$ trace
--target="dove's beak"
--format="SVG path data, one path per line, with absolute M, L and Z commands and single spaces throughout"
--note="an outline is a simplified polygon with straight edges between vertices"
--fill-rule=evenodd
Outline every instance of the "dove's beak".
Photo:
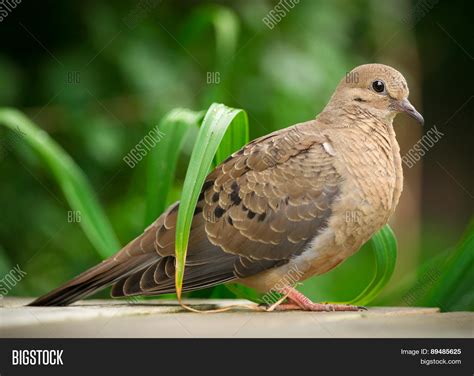
M 405 99 L 402 100 L 397 102 L 396 107 L 398 111 L 403 112 L 407 114 L 416 120 L 422 125 L 424 124 L 424 119 L 423 117 L 415 108 L 409 101 L 406 97 Z

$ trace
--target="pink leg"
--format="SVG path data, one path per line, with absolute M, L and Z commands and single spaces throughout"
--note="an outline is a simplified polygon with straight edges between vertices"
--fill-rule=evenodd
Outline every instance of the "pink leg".
M 287 296 L 287 299 L 292 303 L 286 304 L 280 304 L 273 309 L 280 311 L 293 310 L 318 311 L 355 311 L 366 310 L 366 308 L 356 306 L 339 304 L 314 303 L 301 293 L 295 289 L 291 287 L 286 287 L 279 292 Z

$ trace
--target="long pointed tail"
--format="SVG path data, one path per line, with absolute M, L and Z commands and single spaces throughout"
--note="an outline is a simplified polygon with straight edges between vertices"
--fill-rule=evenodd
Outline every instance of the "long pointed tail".
M 40 297 L 27 305 L 31 306 L 65 306 L 90 295 L 105 288 L 120 279 L 133 273 L 138 270 L 143 268 L 149 264 L 150 255 L 144 254 L 143 255 L 119 261 L 116 258 L 112 257 L 84 272 L 63 285 Z

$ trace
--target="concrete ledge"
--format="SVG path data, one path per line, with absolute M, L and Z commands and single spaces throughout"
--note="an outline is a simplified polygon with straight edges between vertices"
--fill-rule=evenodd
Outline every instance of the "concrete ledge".
M 409 337 L 407 338 L 474 337 L 474 312 L 439 313 L 438 308 L 384 307 L 372 307 L 363 312 L 256 312 L 243 308 L 236 308 L 226 312 L 204 314 L 188 312 L 178 305 L 176 301 L 150 300 L 131 303 L 123 300 L 89 300 L 76 303 L 69 307 L 24 307 L 32 299 L 18 298 L 5 298 L 0 301 L 0 337 L 23 337 L 64 338 L 69 337 L 104 338 L 117 337 L 237 337 L 263 337 L 376 338 Z M 191 300 L 186 302 L 200 310 L 219 308 L 239 304 L 252 304 L 247 301 L 237 300 Z

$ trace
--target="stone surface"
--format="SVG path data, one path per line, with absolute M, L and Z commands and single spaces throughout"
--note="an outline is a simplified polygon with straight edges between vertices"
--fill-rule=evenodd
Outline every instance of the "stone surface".
M 131 302 L 120 300 L 91 300 L 79 302 L 69 307 L 23 307 L 31 300 L 23 298 L 5 298 L 0 301 L 0 337 L 155 337 L 311 337 L 331 338 L 346 337 L 390 338 L 395 337 L 425 338 L 434 337 L 474 337 L 474 312 L 439 313 L 437 308 L 385 307 L 371 307 L 368 311 L 356 312 L 257 312 L 245 307 L 238 307 L 222 313 L 194 313 L 186 311 L 174 301 L 154 300 Z M 248 302 L 240 300 L 194 300 L 186 302 L 198 310 L 220 308 L 232 305 L 252 305 Z

